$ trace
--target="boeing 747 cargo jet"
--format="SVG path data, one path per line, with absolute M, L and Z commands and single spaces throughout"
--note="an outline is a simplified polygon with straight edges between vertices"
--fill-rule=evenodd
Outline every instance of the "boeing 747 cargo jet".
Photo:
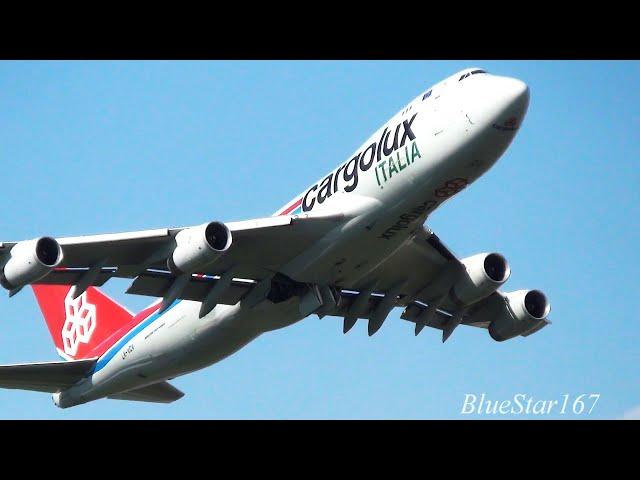
M 0 366 L 0 387 L 50 392 L 57 407 L 65 408 L 102 398 L 169 403 L 184 396 L 169 380 L 223 360 L 262 334 L 294 324 L 310 315 L 342 317 L 345 334 L 360 320 L 368 323 L 368 335 L 377 333 L 394 307 L 402 308 L 401 319 L 413 323 L 416 336 L 427 326 L 441 331 L 444 343 L 461 324 L 485 329 L 496 342 L 533 334 L 548 325 L 549 301 L 540 290 L 499 291 L 511 274 L 507 261 L 500 253 L 480 253 L 460 260 L 424 223 L 432 212 L 488 171 L 512 142 L 529 106 L 529 89 L 522 81 L 471 68 L 444 79 L 413 99 L 336 168 L 296 196 L 272 216 L 235 222 L 210 221 L 196 226 L 63 238 L 44 236 L 28 240 L 0 243 L 0 281 L 11 297 L 27 285 L 31 285 L 62 361 Z M 148 308 L 134 315 L 97 289 L 113 277 L 132 279 L 127 293 L 157 298 Z

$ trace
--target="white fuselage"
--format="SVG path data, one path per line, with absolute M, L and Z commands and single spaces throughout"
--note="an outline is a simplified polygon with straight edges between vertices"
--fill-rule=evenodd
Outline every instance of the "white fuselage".
M 519 80 L 479 73 L 459 78 L 475 70 L 468 69 L 444 80 L 418 96 L 377 131 L 339 167 L 303 192 L 276 214 L 321 213 L 341 212 L 345 219 L 302 254 L 282 266 L 281 272 L 294 280 L 322 285 L 354 285 L 408 240 L 414 230 L 422 225 L 430 213 L 488 170 L 504 152 L 512 140 L 527 110 L 529 95 L 527 86 Z M 243 306 L 243 300 L 233 306 L 219 305 L 203 318 L 199 318 L 200 303 L 186 300 L 176 302 L 160 315 L 153 314 L 143 321 L 100 358 L 93 374 L 69 389 L 54 395 L 55 402 L 63 408 L 172 378 L 213 364 L 232 354 L 264 332 L 281 328 L 301 320 L 297 296 L 281 303 L 262 302 L 251 308 Z M 394 286 L 379 284 L 376 288 L 390 288 Z

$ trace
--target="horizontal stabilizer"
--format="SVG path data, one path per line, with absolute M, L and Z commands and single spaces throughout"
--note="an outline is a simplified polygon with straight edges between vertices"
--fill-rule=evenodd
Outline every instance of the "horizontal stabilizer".
M 71 386 L 89 374 L 96 363 L 96 359 L 86 359 L 71 361 L 35 363 L 7 365 L 0 365 L 0 388 L 20 389 L 54 393 Z
M 183 397 L 184 393 L 165 381 L 117 394 L 108 396 L 109 399 L 136 401 L 158 403 L 171 403 Z

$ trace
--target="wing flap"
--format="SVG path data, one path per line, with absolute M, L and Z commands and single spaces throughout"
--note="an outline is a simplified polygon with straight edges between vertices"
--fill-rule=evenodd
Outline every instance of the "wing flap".
M 30 363 L 24 364 L 4 365 L 0 366 L 0 388 L 33 390 L 52 393 L 71 386 L 89 374 L 96 363 L 96 359 L 56 362 Z
M 52 271 L 45 277 L 32 284 L 53 285 L 74 285 L 78 283 L 83 276 L 88 272 L 89 268 L 80 268 L 72 269 L 60 268 Z M 96 276 L 91 285 L 96 287 L 100 287 L 115 275 L 116 270 L 112 268 L 103 268 Z
M 435 313 L 425 325 L 435 329 L 444 330 L 452 315 L 437 310 Z M 399 318 L 415 323 L 420 314 L 427 308 L 417 303 L 412 303 L 406 307 Z
M 147 402 L 154 403 L 171 403 L 183 397 L 184 393 L 172 385 L 168 382 L 164 381 L 136 389 L 130 390 L 126 392 L 108 396 L 109 399 Z
M 136 278 L 125 293 L 157 297 L 164 297 L 171 286 L 176 277 L 169 272 L 151 271 L 147 271 Z M 190 280 L 181 292 L 178 298 L 195 301 L 203 301 L 207 295 L 220 279 L 209 276 L 200 276 L 192 275 Z M 218 299 L 217 303 L 229 305 L 234 305 L 244 297 L 253 286 L 255 282 L 236 279 L 226 288 Z
M 342 290 L 341 294 L 341 298 L 339 306 L 331 312 L 326 314 L 336 316 L 346 316 L 359 294 L 356 292 Z M 385 296 L 381 294 L 374 293 L 369 295 L 366 304 L 356 316 L 361 319 L 369 319 L 372 314 Z M 411 321 L 415 321 L 415 317 L 421 313 L 423 307 L 417 303 L 412 303 L 405 310 L 407 312 L 406 319 L 404 312 L 402 318 Z M 437 312 L 435 321 L 433 326 L 440 329 L 440 324 L 444 323 L 451 317 L 448 313 Z M 401 304 L 402 300 L 400 297 L 396 303 Z

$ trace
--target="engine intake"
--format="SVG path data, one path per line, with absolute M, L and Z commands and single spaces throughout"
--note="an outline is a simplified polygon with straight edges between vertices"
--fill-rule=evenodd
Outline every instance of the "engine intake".
M 458 306 L 470 305 L 479 301 L 488 296 L 495 291 L 503 284 L 507 281 L 510 275 L 510 268 L 504 256 L 497 253 L 482 253 L 460 260 L 465 268 L 464 274 L 452 288 L 450 292 L 450 297 L 454 304 Z
M 62 261 L 63 255 L 61 247 L 55 239 L 50 237 L 41 237 L 36 239 L 19 242 L 10 251 L 10 259 L 5 265 L 0 276 L 0 284 L 6 289 L 11 290 L 16 289 L 37 281 L 45 276 Z
M 497 253 L 491 253 L 485 257 L 483 264 L 485 274 L 492 280 L 499 283 L 504 283 L 507 279 L 510 273 L 510 270 L 505 258 L 501 255 Z
M 232 243 L 232 236 L 230 231 L 224 223 L 214 221 L 195 227 L 188 228 L 179 232 L 175 237 L 176 247 L 167 261 L 167 266 L 174 274 L 193 273 L 201 270 L 218 258 L 228 250 Z
M 542 319 L 547 315 L 550 307 L 544 293 L 538 290 L 531 290 L 525 294 L 524 301 L 524 308 L 531 317 L 535 319 Z

